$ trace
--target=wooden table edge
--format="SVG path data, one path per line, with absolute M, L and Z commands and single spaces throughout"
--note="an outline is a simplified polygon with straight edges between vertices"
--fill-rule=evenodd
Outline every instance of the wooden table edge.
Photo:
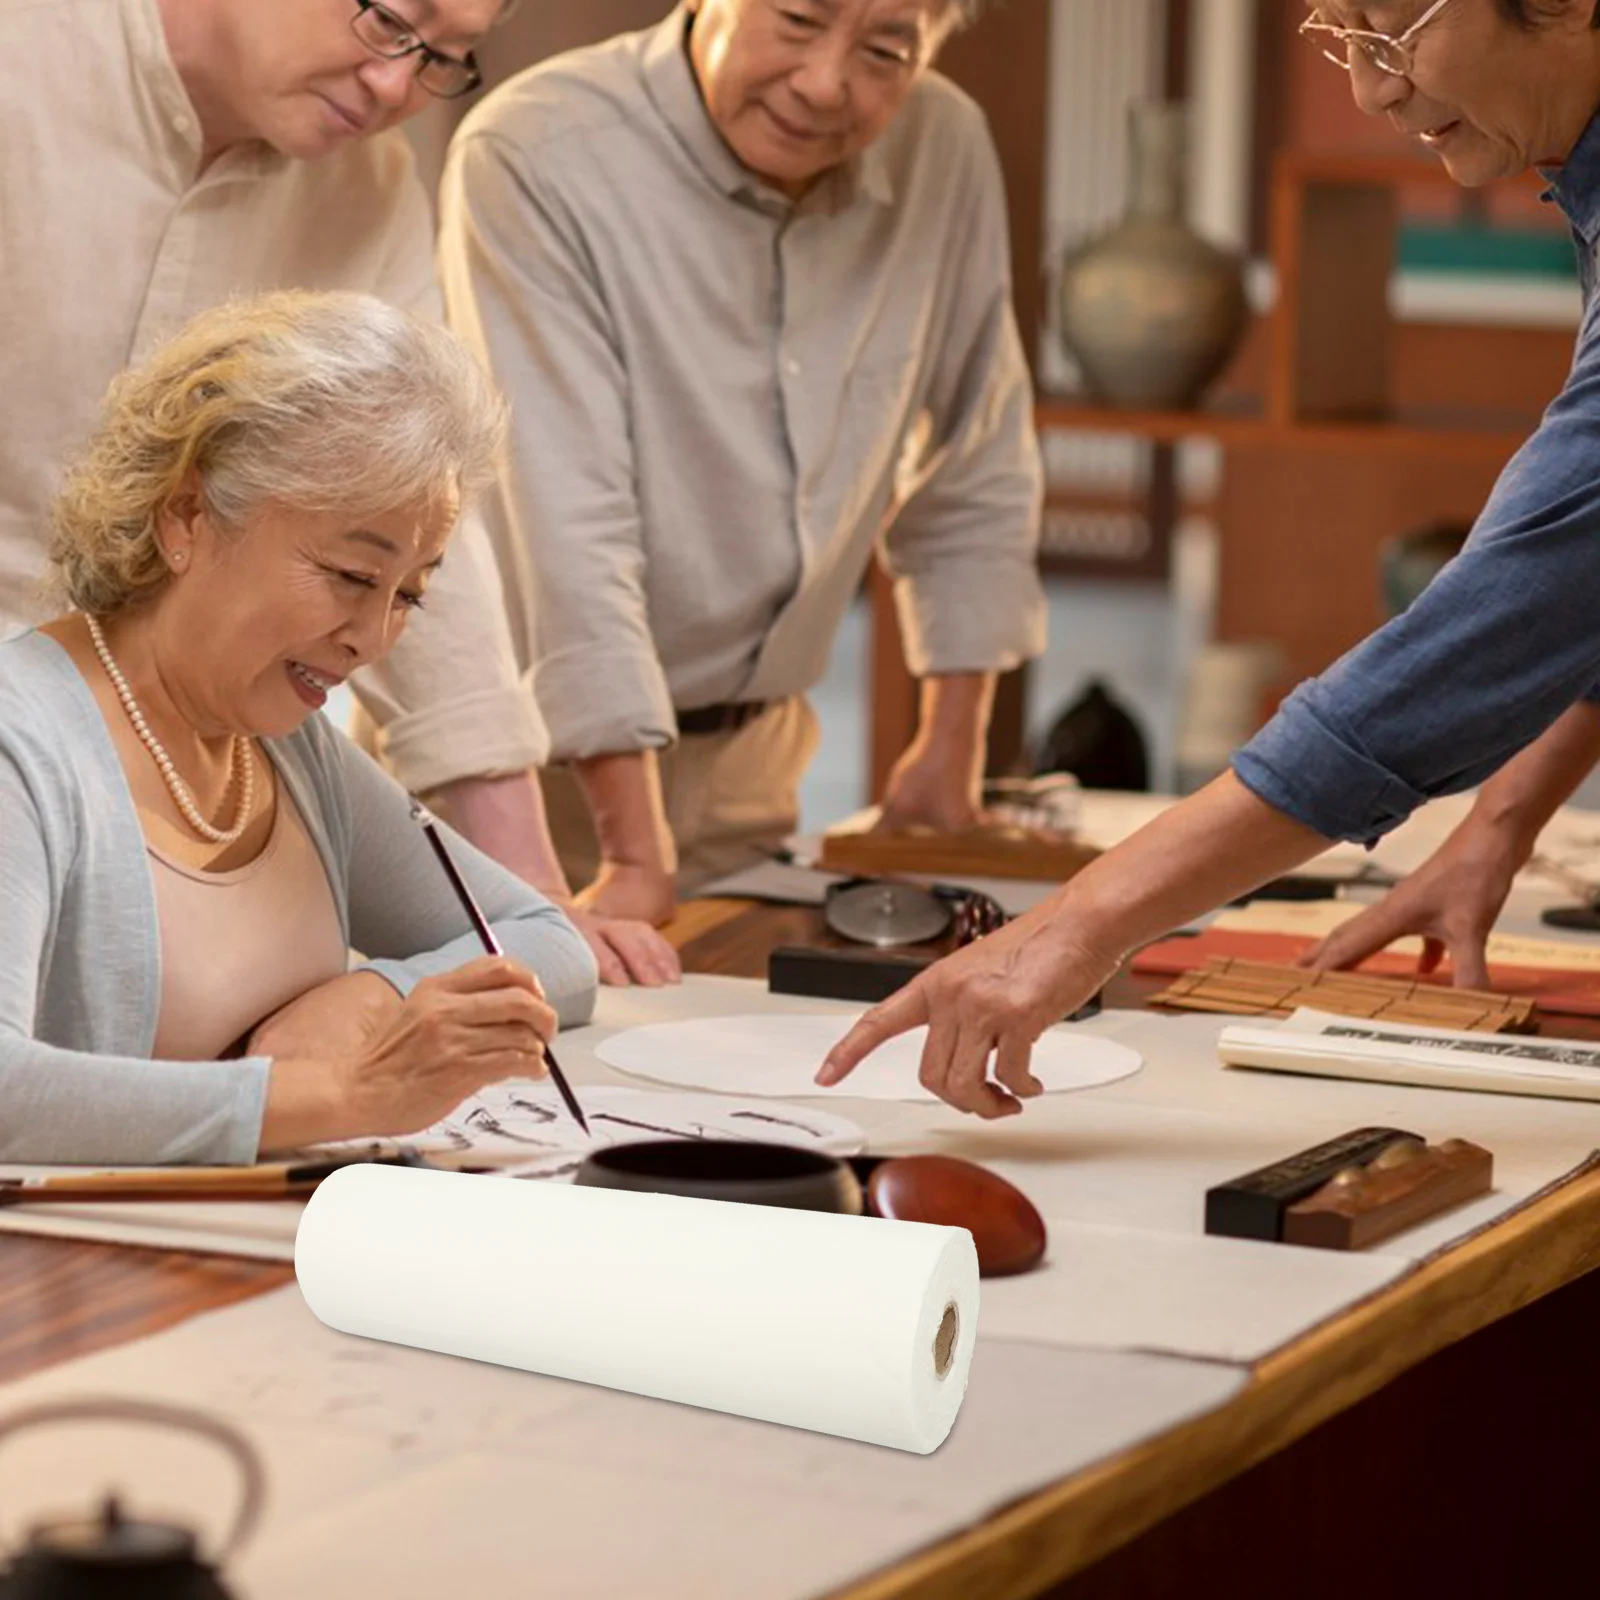
M 834 1600 L 1023 1600 L 1089 1566 L 1190 1503 L 1275 1453 L 1446 1347 L 1600 1266 L 1600 1171 L 1592 1167 L 1256 1363 L 1244 1388 L 1218 1407 L 1008 1506 L 974 1527 L 837 1592 Z M 84 1250 L 111 1259 L 127 1250 L 151 1250 L 176 1272 L 195 1262 L 227 1264 L 200 1304 L 161 1307 L 132 1327 L 58 1355 L 13 1364 L 7 1383 L 279 1288 L 292 1280 L 292 1267 L 155 1247 L 90 1244 Z M 748 900 L 690 901 L 665 933 L 681 948 L 755 909 Z
M 1600 1266 L 1600 1172 L 1591 1167 L 1498 1224 L 1494 1224 L 1256 1363 L 1245 1387 L 1220 1406 L 994 1514 L 989 1520 L 837 1594 L 837 1600 L 1024 1600 L 1082 1570 L 1374 1392 L 1439 1351 Z
M 996 1512 L 983 1522 L 837 1592 L 834 1600 L 1024 1600 L 1090 1566 L 1158 1523 L 1365 1398 L 1439 1351 L 1600 1266 L 1600 1171 L 1590 1169 L 1567 1180 L 1256 1363 L 1244 1388 L 1220 1406 Z M 760 908 L 740 899 L 709 899 L 687 903 L 666 934 L 682 948 Z
M 836 1593 L 835 1600 L 1024 1600 L 1082 1570 L 1374 1392 L 1437 1352 L 1600 1266 L 1600 1169 L 1592 1167 L 1496 1222 L 1256 1363 L 1244 1388 L 1215 1408 L 997 1511 L 981 1523 Z M 292 1268 L 204 1254 L 197 1259 L 222 1270 L 209 1302 L 164 1312 L 96 1348 L 111 1348 L 287 1285 Z M 8 1381 L 73 1360 L 74 1355 L 25 1363 Z M 176 1267 L 197 1255 L 152 1249 Z M 109 1254 L 143 1246 L 89 1246 Z

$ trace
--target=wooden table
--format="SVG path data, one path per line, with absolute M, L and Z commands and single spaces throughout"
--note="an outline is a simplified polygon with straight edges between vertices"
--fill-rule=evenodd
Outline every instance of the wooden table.
M 1600 1453 L 1589 1425 L 1600 1419 L 1600 1210 L 1600 1171 L 1574 1181 L 1467 1245 L 1261 1363 L 1246 1388 L 1225 1407 L 1001 1512 L 987 1522 L 851 1589 L 846 1600 L 1099 1600 L 1182 1594 L 1233 1599 L 1401 1594 L 1534 1597 L 1596 1591 L 1590 1526 L 1600 1499 Z M 262 1263 L 0 1235 L 0 1381 L 125 1341 L 289 1282 L 290 1269 Z M 759 977 L 772 947 L 815 936 L 819 920 L 813 911 L 714 901 L 689 904 L 672 931 L 692 971 Z M 1152 985 L 1124 976 L 1108 998 L 1136 1005 Z

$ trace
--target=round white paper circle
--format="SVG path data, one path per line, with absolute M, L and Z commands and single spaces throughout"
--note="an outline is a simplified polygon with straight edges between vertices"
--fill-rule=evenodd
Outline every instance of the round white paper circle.
M 938 1101 L 917 1079 L 927 1028 L 918 1028 L 886 1043 L 835 1088 L 823 1088 L 813 1081 L 825 1057 L 860 1014 L 848 1016 L 811 1014 L 726 1016 L 658 1024 L 619 1032 L 596 1047 L 598 1057 L 616 1070 L 653 1081 L 716 1093 L 779 1098 L 834 1097 L 917 1102 Z M 1049 1093 L 1098 1087 L 1131 1076 L 1143 1066 L 1141 1055 L 1124 1044 L 1097 1036 L 1051 1029 L 1034 1046 L 1031 1069 Z

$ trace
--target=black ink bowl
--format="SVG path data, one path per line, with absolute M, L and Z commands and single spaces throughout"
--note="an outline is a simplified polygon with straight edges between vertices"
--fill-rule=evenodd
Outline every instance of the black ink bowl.
M 866 1208 L 861 1183 L 850 1165 L 824 1153 L 790 1146 L 737 1140 L 648 1140 L 610 1146 L 588 1154 L 573 1180 L 576 1184 L 717 1200 L 862 1215 Z
M 840 1160 L 814 1150 L 745 1141 L 649 1140 L 612 1146 L 593 1152 L 583 1161 L 573 1181 L 579 1184 L 716 1200 L 863 1215 L 966 1228 L 973 1235 L 982 1276 L 1002 1276 L 1031 1271 L 1043 1261 L 1047 1244 L 1045 1223 L 1030 1200 L 1006 1180 L 972 1162 L 942 1156 L 893 1158 L 863 1154 Z

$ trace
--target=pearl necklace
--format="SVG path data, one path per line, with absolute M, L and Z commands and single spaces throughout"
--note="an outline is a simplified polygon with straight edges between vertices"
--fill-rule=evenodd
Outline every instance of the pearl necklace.
M 239 781 L 240 795 L 233 828 L 221 831 L 203 817 L 188 786 L 184 782 L 167 752 L 150 729 L 123 674 L 111 654 L 97 617 L 86 614 L 85 618 L 96 653 L 136 733 L 153 758 L 177 807 L 195 832 L 218 845 L 234 844 L 243 834 L 251 816 L 254 794 L 254 763 L 251 758 L 248 739 L 235 735 L 229 758 L 229 788 Z

